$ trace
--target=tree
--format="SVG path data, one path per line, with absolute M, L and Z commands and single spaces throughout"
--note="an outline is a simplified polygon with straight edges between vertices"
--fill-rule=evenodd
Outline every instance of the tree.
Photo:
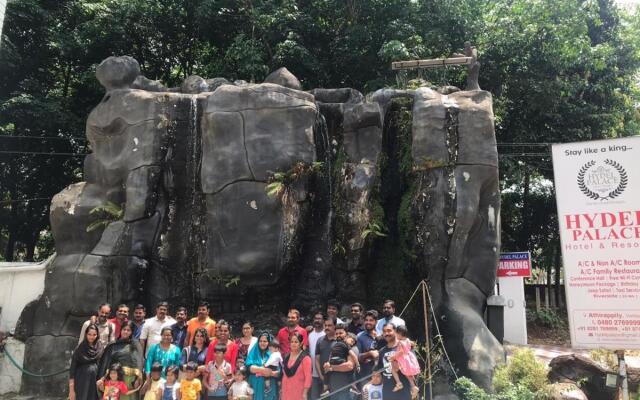
M 30 198 L 49 198 L 70 183 L 81 180 L 82 156 L 36 155 L 23 152 L 87 153 L 83 121 L 104 93 L 95 78 L 95 65 L 110 55 L 131 55 L 139 61 L 143 75 L 174 87 L 190 74 L 260 81 L 271 71 L 284 65 L 309 89 L 316 87 L 352 87 L 362 91 L 372 91 L 397 82 L 389 64 L 396 59 L 449 56 L 469 40 L 479 47 L 481 59 L 481 87 L 492 92 L 495 102 L 496 130 L 499 143 L 549 143 L 623 136 L 639 130 L 637 70 L 640 64 L 639 14 L 626 15 L 610 0 L 445 0 L 439 1 L 411 0 L 9 0 L 0 50 L 0 151 L 12 153 L 0 153 L 0 238 L 7 259 L 35 256 L 34 239 L 47 229 L 48 200 L 26 201 Z M 541 153 L 511 146 L 499 147 L 513 150 L 499 160 L 504 193 L 503 236 L 506 249 L 532 249 L 543 267 L 550 263 L 557 238 L 553 192 L 547 183 L 553 177 L 549 157 L 518 155 L 522 152 Z M 433 83 L 463 85 L 466 72 L 461 68 L 427 73 L 425 77 Z

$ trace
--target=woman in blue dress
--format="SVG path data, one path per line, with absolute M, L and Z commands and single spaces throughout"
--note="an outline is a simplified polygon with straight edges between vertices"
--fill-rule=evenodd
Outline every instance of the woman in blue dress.
M 207 331 L 205 328 L 199 328 L 195 331 L 193 345 L 185 347 L 182 351 L 182 372 L 186 371 L 186 366 L 188 362 L 195 362 L 198 366 L 196 376 L 201 382 L 205 379 L 204 375 L 205 367 L 205 362 L 209 343 L 209 339 Z M 207 396 L 207 390 L 201 390 L 201 399 L 206 400 Z
M 258 337 L 257 345 L 253 346 L 249 352 L 246 359 L 245 366 L 250 373 L 248 381 L 254 391 L 253 400 L 278 400 L 278 390 L 277 379 L 280 375 L 280 371 L 274 371 L 269 368 L 263 367 L 269 357 L 270 353 L 268 349 L 270 341 L 274 338 L 267 332 L 262 332 Z M 265 382 L 266 378 L 270 380 L 269 390 L 265 391 Z

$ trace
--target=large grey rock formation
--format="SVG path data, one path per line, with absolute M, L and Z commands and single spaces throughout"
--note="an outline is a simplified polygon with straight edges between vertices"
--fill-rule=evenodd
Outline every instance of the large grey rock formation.
M 23 310 L 20 332 L 27 345 L 25 368 L 35 372 L 50 372 L 68 361 L 82 323 L 100 302 L 142 302 L 150 306 L 160 299 L 193 307 L 200 298 L 211 301 L 215 317 L 251 319 L 284 311 L 291 303 L 307 311 L 333 297 L 345 301 L 380 302 L 372 286 L 386 234 L 409 237 L 414 255 L 410 268 L 418 272 L 409 276 L 395 270 L 381 279 L 401 279 L 413 288 L 422 279 L 429 279 L 437 319 L 443 329 L 444 340 L 457 368 L 485 387 L 489 386 L 493 368 L 502 356 L 501 348 L 483 323 L 484 304 L 493 286 L 499 246 L 499 200 L 496 150 L 490 94 L 483 91 L 446 91 L 448 96 L 424 87 L 413 91 L 383 89 L 367 97 L 350 88 L 301 91 L 299 80 L 284 68 L 272 73 L 265 83 L 253 84 L 192 76 L 176 89 L 140 76 L 138 63 L 130 57 L 110 57 L 97 68 L 97 76 L 107 93 L 87 118 L 86 132 L 93 152 L 85 159 L 85 182 L 73 184 L 54 197 L 51 208 L 51 223 L 58 253 L 48 270 L 44 295 Z M 403 150 L 412 170 L 404 177 L 414 189 L 406 191 L 393 183 L 384 190 L 409 205 L 412 225 L 388 230 L 396 202 L 381 203 L 381 183 Z M 411 118 L 410 146 L 402 150 L 389 145 L 399 129 L 388 119 L 396 100 L 410 104 L 403 112 Z M 89 233 L 85 228 L 99 217 L 90 211 L 109 202 L 122 205 L 123 218 Z M 64 375 L 47 379 L 46 385 L 25 376 L 25 389 L 46 394 L 64 392 Z M 404 296 L 408 293 L 383 293 L 384 297 Z
M 465 374 L 484 387 L 490 387 L 491 370 L 503 359 L 502 348 L 483 322 L 486 299 L 492 293 L 500 244 L 499 229 L 500 197 L 498 182 L 498 166 L 491 95 L 484 91 L 462 91 L 444 95 L 427 88 L 416 89 L 413 109 L 412 156 L 417 185 L 411 201 L 416 233 L 415 245 L 418 255 L 417 266 L 421 273 L 429 276 L 434 307 L 445 336 L 445 345 L 456 360 L 456 365 Z

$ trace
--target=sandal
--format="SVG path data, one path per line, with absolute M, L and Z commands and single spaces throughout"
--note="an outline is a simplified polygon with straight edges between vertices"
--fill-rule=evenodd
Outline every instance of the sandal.
M 404 387 L 402 383 L 398 382 L 400 383 L 397 383 L 394 387 L 392 391 L 395 392 L 401 391 Z

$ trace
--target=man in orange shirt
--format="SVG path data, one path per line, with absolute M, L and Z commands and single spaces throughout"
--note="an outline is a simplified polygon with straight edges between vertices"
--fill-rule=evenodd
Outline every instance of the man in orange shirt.
M 187 335 L 185 341 L 184 346 L 191 346 L 195 337 L 195 333 L 197 329 L 201 328 L 205 328 L 207 332 L 210 339 L 213 339 L 215 335 L 215 330 L 216 322 L 209 317 L 209 303 L 205 301 L 201 301 L 198 307 L 197 316 L 189 320 L 187 324 Z

